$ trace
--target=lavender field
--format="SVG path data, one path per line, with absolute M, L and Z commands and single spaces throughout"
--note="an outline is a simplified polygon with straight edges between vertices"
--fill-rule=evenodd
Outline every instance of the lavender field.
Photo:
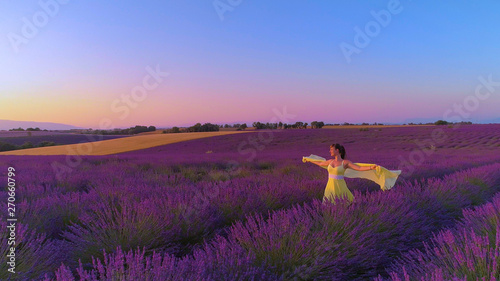
M 0 130 L 0 138 L 20 137 L 35 136 L 49 136 L 66 135 L 67 133 L 54 132 L 50 131 L 12 131 Z
M 1 201 L 7 202 L 7 168 L 15 167 L 17 232 L 16 276 L 7 272 L 8 234 L 6 210 L 1 212 L 0 279 L 5 280 L 422 280 L 495 280 L 500 278 L 500 214 L 500 125 L 424 126 L 390 128 L 348 129 L 266 130 L 258 132 L 205 138 L 109 156 L 0 156 Z M 322 204 L 321 200 L 327 180 L 327 172 L 316 165 L 301 162 L 303 156 L 314 154 L 329 158 L 329 146 L 333 143 L 343 144 L 347 150 L 346 158 L 354 162 L 375 163 L 392 170 L 401 169 L 402 173 L 392 190 L 382 191 L 375 183 L 357 179 L 345 180 L 355 197 L 353 204 L 343 202 Z
M 30 142 L 34 145 L 39 145 L 41 142 L 46 141 L 53 142 L 59 145 L 70 144 L 83 143 L 104 140 L 120 138 L 124 137 L 128 137 L 130 135 L 96 135 L 80 134 L 64 133 L 50 132 L 38 131 L 24 132 L 15 131 L 11 132 L 0 132 L 0 142 L 16 145 L 21 145 L 26 142 Z M 30 136 L 27 134 L 29 133 L 33 134 Z

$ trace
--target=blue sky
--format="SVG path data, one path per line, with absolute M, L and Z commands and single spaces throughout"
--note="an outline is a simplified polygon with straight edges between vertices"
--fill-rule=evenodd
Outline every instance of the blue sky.
M 0 70 L 0 119 L 69 123 L 76 126 L 97 127 L 102 119 L 109 118 L 117 128 L 149 123 L 158 126 L 190 125 L 199 122 L 225 123 L 258 121 L 267 122 L 277 115 L 272 110 L 285 108 L 296 117 L 291 122 L 322 120 L 327 123 L 360 122 L 400 123 L 417 118 L 441 119 L 446 111 L 471 99 L 480 83 L 478 78 L 491 76 L 493 81 L 499 81 L 500 22 L 498 1 L 239 1 L 66 1 L 47 0 L 43 1 L 5 1 L 0 3 L 4 15 L 0 19 L 0 58 L 4 66 Z M 148 91 L 145 99 L 129 105 L 129 114 L 121 115 L 112 109 L 111 104 L 141 85 L 148 74 L 146 67 L 158 68 L 170 74 L 156 87 Z M 473 122 L 499 118 L 500 86 L 496 91 L 476 105 L 469 105 L 468 115 Z M 370 41 L 347 60 L 340 46 L 345 43 L 355 47 L 356 28 L 366 32 L 367 25 L 380 27 L 368 37 Z M 23 35 L 27 19 L 37 29 L 31 39 Z M 374 18 L 373 13 L 391 15 L 384 27 Z M 221 16 L 214 7 L 229 8 Z M 44 13 L 48 22 L 37 26 Z M 11 38 L 24 38 L 23 44 Z

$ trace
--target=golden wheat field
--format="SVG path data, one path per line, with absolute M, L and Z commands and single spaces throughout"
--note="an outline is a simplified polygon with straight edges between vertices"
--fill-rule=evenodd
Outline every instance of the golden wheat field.
M 247 131 L 224 131 L 222 132 L 198 132 L 167 134 L 154 134 L 134 136 L 116 139 L 65 145 L 26 149 L 10 151 L 0 152 L 0 155 L 107 155 L 131 151 L 149 148 L 173 143 L 209 137 L 241 133 L 245 133 Z

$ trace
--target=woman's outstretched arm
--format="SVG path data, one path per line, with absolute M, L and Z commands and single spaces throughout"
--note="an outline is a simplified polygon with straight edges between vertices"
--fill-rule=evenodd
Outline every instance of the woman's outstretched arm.
M 362 171 L 375 170 L 377 167 L 377 165 L 369 166 L 364 166 L 362 167 L 355 164 L 348 160 L 345 161 L 346 165 L 346 168 L 350 168 L 357 171 Z
M 328 166 L 331 161 L 332 160 L 328 160 L 324 161 L 307 161 L 305 162 L 309 162 L 317 165 L 322 167 L 327 166 Z

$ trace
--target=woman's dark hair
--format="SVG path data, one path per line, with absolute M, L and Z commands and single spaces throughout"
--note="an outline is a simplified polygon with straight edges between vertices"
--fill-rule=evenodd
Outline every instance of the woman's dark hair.
M 345 159 L 346 152 L 344 146 L 343 146 L 339 144 L 335 143 L 336 144 L 332 144 L 331 147 L 335 148 L 333 149 L 338 149 L 341 157 L 343 159 Z

